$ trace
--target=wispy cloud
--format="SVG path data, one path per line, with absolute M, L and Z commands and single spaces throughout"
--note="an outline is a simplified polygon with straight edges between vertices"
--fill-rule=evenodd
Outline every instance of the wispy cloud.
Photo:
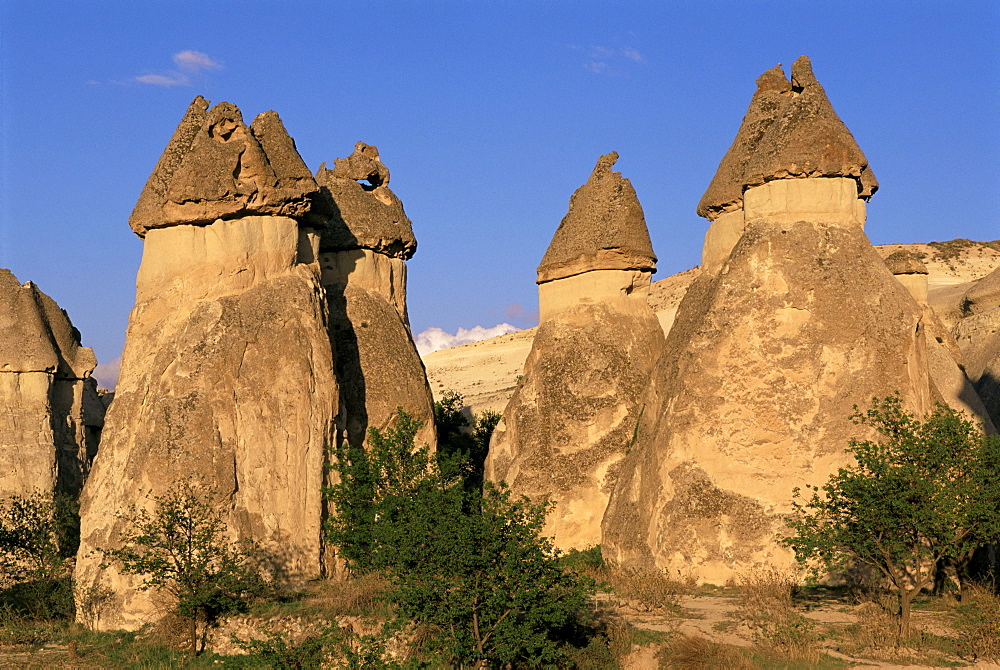
M 601 45 L 593 45 L 588 48 L 584 49 L 576 45 L 570 45 L 571 49 L 578 50 L 586 53 L 586 60 L 582 64 L 583 68 L 595 74 L 602 75 L 621 75 L 626 73 L 625 68 L 639 64 L 645 64 L 645 58 L 639 50 L 630 46 L 618 48 L 614 48 Z
M 193 77 L 203 72 L 223 69 L 222 64 L 216 61 L 206 54 L 202 52 L 191 50 L 184 50 L 174 54 L 172 58 L 176 69 L 162 71 L 158 73 L 150 73 L 133 77 L 131 81 L 143 84 L 166 87 L 191 85 Z
M 456 334 L 451 334 L 438 327 L 429 327 L 415 337 L 416 348 L 421 356 L 440 350 L 471 343 L 497 336 L 515 332 L 519 329 L 508 323 L 502 323 L 490 328 L 477 325 L 470 329 L 458 328 Z

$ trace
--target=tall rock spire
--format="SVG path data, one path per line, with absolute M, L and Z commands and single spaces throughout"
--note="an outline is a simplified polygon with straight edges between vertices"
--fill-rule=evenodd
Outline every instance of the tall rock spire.
M 630 181 L 611 169 L 619 157 L 616 151 L 599 158 L 589 179 L 571 197 L 568 212 L 561 222 L 538 268 L 537 282 L 542 283 L 599 269 L 655 271 L 656 260 L 641 206 Z

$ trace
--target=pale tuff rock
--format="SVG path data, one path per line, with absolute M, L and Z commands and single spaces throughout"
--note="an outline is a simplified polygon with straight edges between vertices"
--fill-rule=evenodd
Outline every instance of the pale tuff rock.
M 0 495 L 63 492 L 76 495 L 82 487 L 97 449 L 106 410 L 98 395 L 96 382 L 90 375 L 97 363 L 92 348 L 81 346 L 79 332 L 73 327 L 65 311 L 30 281 L 22 285 L 9 270 L 0 269 L 0 464 Z
M 486 464 L 486 479 L 507 482 L 515 493 L 555 503 L 543 531 L 560 549 L 583 549 L 601 543 L 601 519 L 642 411 L 639 401 L 663 341 L 660 324 L 647 302 L 650 275 L 655 263 L 642 210 L 629 182 L 610 170 L 618 154 L 601 157 L 589 181 L 576 192 L 538 271 L 541 321 L 524 367 L 524 374 L 493 436 Z
M 637 443 L 626 458 L 603 524 L 605 557 L 627 566 L 654 567 L 693 576 L 702 581 L 722 583 L 761 563 L 783 568 L 793 565 L 792 556 L 773 541 L 790 509 L 792 488 L 821 483 L 850 460 L 844 451 L 850 438 L 865 435 L 848 420 L 854 405 L 866 406 L 872 399 L 900 391 L 908 408 L 923 413 L 932 403 L 921 309 L 892 277 L 860 230 L 808 222 L 785 225 L 762 220 L 751 223 L 720 274 L 698 276 L 685 296 L 646 395 Z
M 965 292 L 962 302 L 964 316 L 955 327 L 954 332 L 965 359 L 965 369 L 995 426 L 1000 427 L 1000 267 L 984 278 L 978 280 Z
M 188 224 L 206 225 L 218 219 L 228 219 L 254 215 L 288 216 L 320 226 L 326 213 L 322 206 L 318 187 L 301 158 L 276 113 L 272 111 L 259 115 L 248 128 L 239 109 L 230 103 L 222 102 L 208 110 L 208 102 L 199 95 L 191 104 L 147 182 L 130 217 L 130 225 L 138 235 L 144 236 L 149 229 Z
M 611 169 L 619 157 L 615 151 L 599 159 L 588 181 L 571 196 L 568 212 L 561 222 L 538 268 L 538 284 L 575 275 L 592 270 L 636 270 L 653 272 L 656 262 L 642 210 L 630 181 Z
M 865 216 L 864 202 L 877 190 L 878 184 L 863 153 L 846 127 L 837 115 L 812 71 L 809 59 L 801 55 L 792 66 L 792 80 L 788 82 L 780 66 L 767 71 L 756 80 L 758 86 L 739 131 L 698 206 L 698 214 L 712 221 L 705 242 L 701 267 L 708 272 L 717 272 L 751 220 L 764 217 L 779 221 L 789 217 L 863 227 Z
M 99 548 L 114 546 L 125 523 L 117 517 L 134 506 L 145 507 L 177 482 L 188 482 L 214 490 L 232 539 L 249 538 L 259 542 L 280 579 L 299 580 L 321 576 L 326 558 L 321 540 L 324 509 L 322 497 L 327 449 L 332 446 L 338 394 L 327 328 L 328 320 L 318 261 L 318 237 L 309 226 L 314 220 L 307 191 L 316 187 L 275 115 L 263 114 L 247 133 L 234 106 L 222 103 L 201 124 L 185 160 L 166 177 L 168 200 L 156 210 L 163 219 L 142 219 L 139 232 L 145 234 L 143 258 L 137 279 L 137 302 L 131 314 L 114 403 L 108 415 L 101 450 L 81 499 L 81 546 L 75 576 L 80 598 L 93 586 L 111 589 L 113 600 L 96 624 L 100 629 L 137 628 L 163 614 L 152 593 L 137 591 L 135 578 L 100 568 Z M 250 169 L 269 170 L 264 190 L 233 188 L 231 169 L 238 157 Z M 169 218 L 191 201 L 222 219 L 181 226 L 181 217 Z M 299 220 L 285 216 L 243 216 L 257 206 L 295 213 Z M 154 174 L 174 163 L 172 141 Z M 185 124 L 200 113 L 196 104 L 174 135 L 186 136 Z M 159 189 L 148 184 L 142 198 Z M 187 196 L 178 190 L 183 183 L 191 190 Z M 226 142 L 215 141 L 220 134 L 229 134 Z M 245 186 L 246 170 L 237 181 Z
M 380 159 L 377 148 L 359 141 L 348 159 L 335 159 L 333 171 L 322 165 L 315 175 L 334 213 L 322 235 L 319 250 L 323 284 L 327 292 L 330 317 L 330 339 L 334 349 L 340 390 L 340 414 L 338 418 L 338 442 L 362 446 L 370 428 L 387 429 L 395 419 L 398 407 L 424 422 L 416 443 L 434 446 L 436 442 L 433 418 L 433 401 L 425 370 L 411 337 L 406 306 L 406 262 L 415 252 L 417 244 L 411 224 L 398 197 L 388 188 L 389 172 Z

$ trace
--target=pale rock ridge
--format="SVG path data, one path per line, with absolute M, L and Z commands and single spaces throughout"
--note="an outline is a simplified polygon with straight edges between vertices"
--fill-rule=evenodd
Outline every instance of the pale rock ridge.
M 259 115 L 249 127 L 244 123 L 240 110 L 230 103 L 222 102 L 209 109 L 207 100 L 199 96 L 192 102 L 147 182 L 129 219 L 132 229 L 142 238 L 149 229 L 188 224 L 206 225 L 216 220 L 255 215 L 285 216 L 307 220 L 315 226 L 322 225 L 324 213 L 318 186 L 305 165 L 276 113 L 271 111 Z
M 656 262 L 642 210 L 630 181 L 611 169 L 619 157 L 616 151 L 599 158 L 589 179 L 571 197 L 568 212 L 561 222 L 537 270 L 537 284 L 564 278 L 596 269 L 654 271 Z
M 162 616 L 161 604 L 152 593 L 137 591 L 135 578 L 100 568 L 100 548 L 114 546 L 125 522 L 117 517 L 183 481 L 213 490 L 232 539 L 249 538 L 260 543 L 279 578 L 296 581 L 321 576 L 328 561 L 321 538 L 324 503 L 322 497 L 328 449 L 333 445 L 338 394 L 327 328 L 327 309 L 321 281 L 311 194 L 319 192 L 275 114 L 262 114 L 248 131 L 234 105 L 221 103 L 205 116 L 183 160 L 177 163 L 175 142 L 204 112 L 204 104 L 192 105 L 140 199 L 152 199 L 162 181 L 168 184 L 166 200 L 144 210 L 162 218 L 141 218 L 137 233 L 145 236 L 142 264 L 137 277 L 137 302 L 131 314 L 115 400 L 107 418 L 101 450 L 81 498 L 81 546 L 75 574 L 80 599 L 94 586 L 111 589 L 112 601 L 95 625 L 102 629 L 135 629 Z M 185 226 L 187 202 L 217 220 Z M 299 219 L 279 215 L 245 216 L 259 209 L 294 213 Z M 252 189 L 247 170 L 267 173 Z M 237 162 L 245 168 L 237 179 L 229 172 Z M 159 182 L 160 167 L 178 166 Z
M 540 323 L 525 364 L 523 375 L 493 435 L 484 473 L 488 481 L 506 481 L 515 493 L 555 503 L 543 530 L 561 550 L 582 549 L 601 543 L 601 519 L 618 476 L 620 463 L 628 449 L 643 407 L 639 403 L 664 337 L 658 321 L 648 304 L 649 280 L 655 262 L 640 204 L 629 182 L 609 170 L 618 154 L 601 157 L 590 180 L 576 192 L 539 269 Z
M 370 428 L 387 429 L 395 419 L 398 406 L 425 423 L 417 436 L 418 444 L 436 445 L 433 415 L 433 400 L 424 367 L 410 333 L 406 303 L 406 261 L 415 253 L 417 242 L 400 200 L 388 187 L 389 174 L 375 146 L 358 142 L 348 159 L 337 158 L 331 171 L 323 163 L 315 175 L 334 212 L 320 240 L 319 256 L 330 315 L 330 338 L 335 354 L 340 391 L 340 413 L 337 424 L 337 443 L 363 446 Z
M 92 348 L 81 346 L 79 332 L 73 327 L 66 312 L 30 281 L 22 285 L 9 270 L 0 269 L 0 463 L 0 495 L 64 492 L 76 496 L 82 487 L 97 449 L 106 410 L 98 394 L 96 382 L 90 375 L 97 363 Z
M 786 79 L 780 65 L 765 72 L 757 81 L 758 86 L 739 131 L 698 206 L 697 212 L 711 221 L 703 251 L 702 268 L 708 272 L 717 272 L 751 220 L 766 217 L 776 220 L 789 216 L 862 227 L 865 219 L 864 203 L 879 187 L 863 153 L 846 127 L 837 115 L 812 71 L 810 60 L 802 55 L 793 63 L 791 82 Z

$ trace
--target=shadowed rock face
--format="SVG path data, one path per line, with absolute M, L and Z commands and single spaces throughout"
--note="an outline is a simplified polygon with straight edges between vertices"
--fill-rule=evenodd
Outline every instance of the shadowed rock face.
M 389 174 L 375 147 L 359 141 L 350 157 L 334 159 L 334 170 L 321 166 L 315 175 L 334 213 L 322 235 L 319 249 L 323 283 L 327 292 L 330 317 L 330 340 L 334 348 L 340 389 L 340 414 L 338 418 L 338 445 L 346 442 L 358 448 L 365 443 L 369 428 L 387 429 L 395 419 L 398 406 L 425 423 L 417 437 L 417 444 L 437 445 L 433 417 L 433 402 L 424 367 L 410 333 L 406 304 L 406 261 L 415 253 L 417 243 L 400 199 L 388 188 Z
M 964 316 L 955 327 L 954 333 L 964 356 L 966 371 L 994 424 L 1000 429 L 1000 268 L 975 283 L 964 295 L 962 301 Z
M 555 503 L 543 531 L 561 549 L 583 549 L 601 543 L 601 518 L 617 479 L 621 461 L 629 447 L 642 409 L 640 401 L 663 340 L 661 325 L 647 302 L 649 278 L 655 262 L 640 204 L 629 182 L 610 170 L 618 154 L 601 157 L 589 181 L 572 195 L 570 210 L 561 223 L 539 269 L 540 324 L 524 367 L 524 374 L 493 436 L 486 464 L 486 479 L 507 482 L 515 493 Z
M 277 114 L 271 111 L 259 115 L 249 127 L 245 125 L 239 109 L 230 103 L 222 102 L 209 109 L 207 101 L 199 95 L 191 104 L 147 182 L 129 219 L 132 230 L 142 237 L 149 229 L 188 224 L 204 225 L 216 220 L 255 215 L 289 216 L 321 226 L 325 214 L 317 185 L 303 162 Z
M 642 210 L 630 181 L 611 169 L 619 157 L 615 151 L 599 159 L 588 181 L 571 196 L 568 213 L 561 222 L 538 268 L 538 284 L 600 269 L 654 271 L 656 262 Z
M 65 311 L 31 282 L 22 285 L 9 270 L 0 269 L 0 463 L 0 495 L 61 492 L 77 495 L 82 487 L 96 451 L 104 419 L 105 407 L 97 392 L 97 385 L 90 375 L 97 363 L 91 348 L 81 346 L 79 333 L 72 325 Z
M 628 566 L 654 567 L 693 576 L 704 582 L 722 583 L 759 564 L 790 568 L 793 557 L 773 541 L 790 509 L 792 488 L 821 483 L 850 460 L 844 450 L 850 438 L 868 436 L 849 421 L 855 404 L 864 407 L 874 398 L 900 392 L 908 408 L 923 414 L 932 402 L 921 309 L 894 279 L 860 230 L 808 222 L 778 225 L 764 220 L 751 223 L 721 273 L 697 278 L 682 301 L 644 401 L 645 411 L 636 446 L 626 457 L 603 524 L 605 557 Z
M 149 507 L 153 497 L 183 481 L 212 489 L 232 539 L 249 538 L 260 543 L 280 578 L 295 580 L 314 578 L 323 573 L 322 494 L 327 450 L 332 446 L 338 394 L 327 328 L 328 320 L 318 261 L 318 243 L 309 193 L 317 188 L 274 113 L 262 114 L 248 130 L 234 106 L 222 103 L 207 114 L 197 99 L 178 129 L 136 208 L 161 218 L 139 220 L 145 246 L 137 281 L 137 301 L 130 318 L 115 400 L 104 431 L 102 449 L 81 499 L 81 547 L 75 575 L 81 593 L 97 584 L 112 591 L 113 602 L 97 623 L 98 627 L 135 629 L 163 615 L 154 594 L 136 590 L 136 579 L 100 568 L 95 549 L 116 545 L 124 524 L 117 516 L 134 506 Z M 175 142 L 191 135 L 192 119 L 203 118 L 182 161 L 176 161 Z M 259 209 L 292 212 L 297 216 L 244 216 Z M 164 201 L 143 210 L 150 202 L 162 183 L 167 184 Z M 243 172 L 234 176 L 231 168 L 239 163 Z
M 812 71 L 810 59 L 801 55 L 792 66 L 792 78 L 789 83 L 779 65 L 767 71 L 757 79 L 758 88 L 736 137 L 697 208 L 698 215 L 711 219 L 742 207 L 743 191 L 748 187 L 762 184 L 775 179 L 821 177 L 850 177 L 856 180 L 859 197 L 868 198 L 877 190 L 878 184 L 863 153 L 847 128 L 837 115 Z

